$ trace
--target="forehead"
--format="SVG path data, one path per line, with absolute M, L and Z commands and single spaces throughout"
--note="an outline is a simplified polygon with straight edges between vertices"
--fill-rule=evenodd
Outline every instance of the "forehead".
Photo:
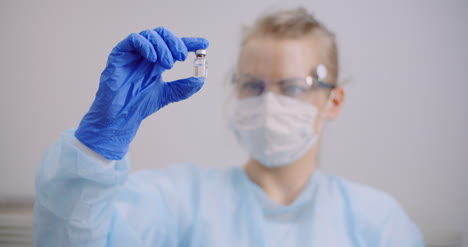
M 321 46 L 318 39 L 310 37 L 299 39 L 282 39 L 263 37 L 265 38 L 256 38 L 249 41 L 243 46 L 239 59 L 238 69 L 241 74 L 248 74 L 267 79 L 279 79 L 291 77 L 310 75 L 311 71 L 319 64 L 324 62 L 321 53 Z

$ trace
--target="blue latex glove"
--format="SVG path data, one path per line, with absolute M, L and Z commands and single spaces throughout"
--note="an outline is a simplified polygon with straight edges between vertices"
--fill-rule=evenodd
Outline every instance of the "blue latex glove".
M 138 34 L 133 33 L 119 43 L 110 53 L 106 67 L 101 75 L 99 88 L 94 101 L 88 112 L 83 118 L 75 134 L 76 138 L 94 151 L 111 160 L 120 160 L 128 151 L 129 145 L 135 136 L 141 121 L 167 104 L 185 99 L 197 92 L 203 85 L 205 79 L 192 77 L 171 82 L 164 82 L 161 75 L 166 70 L 172 68 L 176 60 L 183 61 L 187 58 L 188 52 L 208 48 L 208 40 L 201 38 L 179 38 L 167 29 L 160 27 L 153 30 L 146 30 Z

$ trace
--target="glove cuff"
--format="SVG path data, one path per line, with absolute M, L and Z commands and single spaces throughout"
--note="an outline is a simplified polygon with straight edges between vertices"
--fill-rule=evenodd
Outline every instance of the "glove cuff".
M 121 160 L 125 155 L 128 151 L 130 142 L 132 141 L 135 135 L 136 131 L 127 131 L 107 129 L 101 129 L 87 128 L 81 125 L 75 132 L 75 137 L 82 143 L 97 153 L 109 160 Z

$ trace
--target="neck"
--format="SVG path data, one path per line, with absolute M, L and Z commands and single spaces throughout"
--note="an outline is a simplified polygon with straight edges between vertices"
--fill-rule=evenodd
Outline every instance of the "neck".
M 286 166 L 272 168 L 264 166 L 254 159 L 250 158 L 244 166 L 245 171 L 249 178 L 260 187 L 268 196 L 273 201 L 282 205 L 289 205 L 293 203 L 302 191 L 310 178 L 317 169 L 317 152 L 318 142 L 307 153 L 307 154 L 297 161 Z

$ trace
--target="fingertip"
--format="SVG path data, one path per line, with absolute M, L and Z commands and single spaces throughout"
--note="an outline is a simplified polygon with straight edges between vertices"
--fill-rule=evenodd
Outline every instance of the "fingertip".
M 209 42 L 207 39 L 199 37 L 183 37 L 182 40 L 185 44 L 187 47 L 188 51 L 195 51 L 199 49 L 207 49 L 209 46 Z
M 144 50 L 145 50 L 147 55 L 146 58 L 149 61 L 153 63 L 156 63 L 158 57 L 156 52 L 154 48 L 151 43 L 145 37 L 141 35 L 137 35 L 139 36 L 139 39 L 143 39 L 145 41 Z M 142 41 L 141 43 L 143 43 Z
M 181 58 L 177 60 L 181 61 L 185 61 L 187 59 L 188 55 L 188 51 L 184 51 L 186 52 L 182 52 L 181 51 L 180 56 L 179 58 Z
M 203 38 L 201 38 L 202 44 L 202 49 L 207 49 L 209 46 L 209 41 L 207 39 Z
M 159 34 L 164 41 L 165 41 L 173 56 L 175 60 L 180 61 L 185 61 L 188 55 L 188 51 L 186 46 L 182 40 L 175 34 L 170 30 L 166 28 L 162 27 L 158 27 L 154 29 L 154 31 Z
M 179 83 L 187 84 L 186 85 L 191 87 L 192 88 L 196 91 L 197 91 L 204 85 L 205 79 L 206 78 L 198 77 L 189 77 L 189 78 L 178 80 Z
M 173 65 L 174 65 L 174 58 L 173 60 L 172 56 L 161 56 L 159 60 L 160 65 L 165 69 L 172 69 Z
M 171 69 L 173 66 L 175 62 L 170 50 L 166 43 L 163 39 L 160 34 L 153 30 L 146 30 L 142 32 L 141 31 L 140 35 L 145 38 L 151 43 L 153 47 L 154 53 L 156 55 L 156 59 L 155 62 L 159 61 L 160 65 L 164 68 L 167 69 Z
M 157 54 L 154 49 L 151 49 L 150 53 L 152 54 L 150 55 L 148 60 L 153 63 L 156 63 L 157 61 Z
M 188 51 L 184 44 L 181 42 L 182 45 L 178 48 L 177 47 L 177 52 L 174 52 L 174 58 L 179 61 L 185 61 L 187 59 L 188 55 Z
M 167 29 L 163 26 L 160 26 L 153 29 L 153 30 L 157 32 L 166 30 Z
M 203 77 L 190 77 L 194 79 L 191 79 L 196 82 L 201 82 L 202 83 L 207 79 Z
M 203 87 L 205 82 L 205 78 L 199 77 L 191 77 L 194 79 L 191 79 L 193 87 L 193 92 L 197 92 Z
M 139 34 L 133 33 L 128 36 L 130 45 L 134 49 L 142 56 L 149 61 L 153 63 L 157 61 L 157 55 L 151 43 L 143 36 Z
M 205 78 L 201 77 L 190 77 L 185 80 L 190 81 L 190 83 L 195 84 L 203 84 L 205 82 Z

